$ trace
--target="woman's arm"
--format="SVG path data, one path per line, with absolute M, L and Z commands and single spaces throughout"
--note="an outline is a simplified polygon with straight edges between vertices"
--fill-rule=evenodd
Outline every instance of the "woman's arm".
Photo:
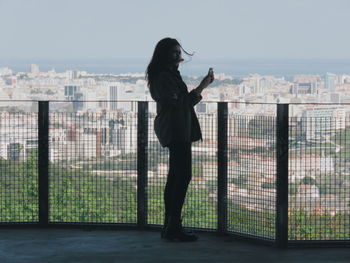
M 202 91 L 211 84 L 214 80 L 214 74 L 212 68 L 210 68 L 208 73 L 203 79 L 199 85 L 196 89 L 193 89 L 198 93 L 196 94 L 201 95 Z
M 197 92 L 196 89 L 193 89 L 190 93 L 189 91 L 190 102 L 191 100 L 191 105 L 194 106 L 202 99 L 202 95 Z

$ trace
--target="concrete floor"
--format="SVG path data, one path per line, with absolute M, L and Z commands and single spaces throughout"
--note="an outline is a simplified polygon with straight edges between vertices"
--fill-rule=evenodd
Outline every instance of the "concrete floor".
M 89 231 L 81 229 L 0 229 L 0 263 L 50 263 L 61 262 L 68 263 L 72 262 L 77 263 L 82 262 L 86 263 L 139 262 L 164 262 L 168 263 L 177 262 L 208 262 L 212 263 L 219 262 L 284 262 L 299 262 L 318 263 L 329 262 L 333 263 L 344 262 L 350 262 L 350 248 L 290 248 L 286 250 L 282 250 L 264 245 L 251 243 L 247 241 L 229 240 L 224 237 L 219 237 L 211 233 L 199 233 L 199 241 L 194 243 L 177 243 L 160 241 L 159 232 L 130 230 L 95 230 Z

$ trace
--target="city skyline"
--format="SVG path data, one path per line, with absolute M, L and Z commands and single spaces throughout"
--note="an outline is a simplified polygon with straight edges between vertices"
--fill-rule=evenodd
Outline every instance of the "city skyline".
M 0 20 L 5 41 L 0 42 L 0 58 L 149 58 L 157 41 L 163 37 L 170 36 L 179 39 L 186 50 L 196 52 L 197 58 L 258 58 L 262 59 L 305 58 L 319 58 L 350 59 L 350 52 L 347 46 L 350 39 L 347 29 L 347 14 L 350 9 L 350 2 L 343 0 L 299 1 L 279 1 L 275 0 L 259 1 L 254 0 L 244 1 L 188 1 L 180 0 L 175 2 L 154 0 L 150 1 L 112 1 L 106 0 L 98 1 L 50 1 L 34 0 L 30 1 L 2 0 L 0 4 Z

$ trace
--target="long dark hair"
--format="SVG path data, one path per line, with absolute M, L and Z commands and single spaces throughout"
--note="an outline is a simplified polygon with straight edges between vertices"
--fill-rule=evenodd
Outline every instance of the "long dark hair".
M 173 62 L 170 56 L 170 53 L 172 49 L 176 46 L 180 46 L 181 50 L 186 54 L 192 57 L 193 53 L 191 54 L 187 52 L 183 49 L 181 45 L 176 39 L 170 38 L 169 37 L 163 39 L 158 42 L 155 48 L 153 55 L 149 64 L 146 70 L 146 78 L 148 86 L 152 95 L 152 86 L 157 75 L 160 72 L 170 65 Z

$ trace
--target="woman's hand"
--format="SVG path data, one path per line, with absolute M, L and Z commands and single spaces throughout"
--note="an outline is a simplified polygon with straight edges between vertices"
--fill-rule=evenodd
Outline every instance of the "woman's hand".
M 204 77 L 200 84 L 196 89 L 198 93 L 199 94 L 214 81 L 214 73 L 212 68 L 210 68 L 207 75 Z

